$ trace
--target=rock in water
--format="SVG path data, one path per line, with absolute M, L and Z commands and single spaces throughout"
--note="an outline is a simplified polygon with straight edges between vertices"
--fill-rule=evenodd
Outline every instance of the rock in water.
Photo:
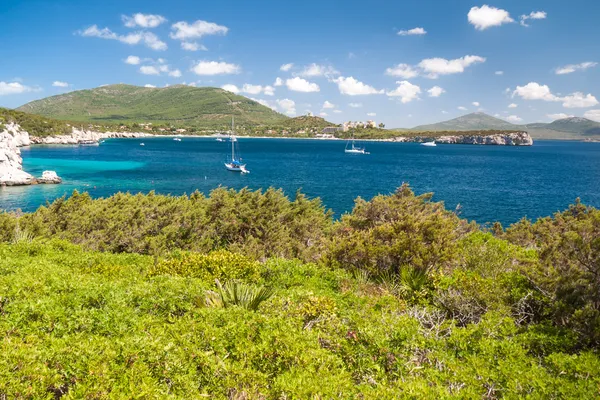
M 42 175 L 42 177 L 36 179 L 36 182 L 40 184 L 60 184 L 63 180 L 57 175 L 55 171 L 44 171 Z

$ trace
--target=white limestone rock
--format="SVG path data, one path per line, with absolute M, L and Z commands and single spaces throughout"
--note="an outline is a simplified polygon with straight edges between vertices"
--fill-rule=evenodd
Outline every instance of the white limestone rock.
M 0 133 L 0 185 L 5 185 L 9 186 L 16 185 L 27 185 L 32 183 L 36 180 L 31 175 L 22 170 L 22 159 L 19 147 L 30 145 L 29 135 L 27 131 L 22 130 L 18 124 L 10 123 L 2 126 Z

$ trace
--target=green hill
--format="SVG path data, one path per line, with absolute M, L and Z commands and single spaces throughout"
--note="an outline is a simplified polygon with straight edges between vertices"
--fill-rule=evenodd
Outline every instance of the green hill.
M 428 125 L 423 125 L 412 128 L 413 131 L 465 131 L 488 130 L 520 130 L 519 126 L 512 124 L 501 119 L 496 118 L 480 112 L 478 112 L 469 114 L 450 120 Z
M 4 108 L 0 108 L 0 132 L 2 129 L 2 125 L 6 123 L 17 123 L 30 134 L 37 137 L 60 135 L 70 134 L 72 130 L 71 126 L 65 121 L 61 121 L 37 115 L 17 111 Z
M 232 116 L 236 118 L 236 125 L 253 125 L 276 124 L 286 121 L 287 117 L 246 97 L 240 96 L 219 88 L 205 87 L 199 88 L 182 85 L 160 88 L 148 88 L 121 84 L 98 87 L 94 89 L 76 91 L 39 100 L 21 106 L 17 110 L 63 120 L 67 120 L 100 123 L 121 123 L 148 122 L 208 128 L 223 128 L 230 125 Z
M 583 135 L 600 135 L 600 123 L 584 118 L 574 117 L 569 118 L 561 119 L 548 124 L 547 128 L 558 131 L 582 134 Z

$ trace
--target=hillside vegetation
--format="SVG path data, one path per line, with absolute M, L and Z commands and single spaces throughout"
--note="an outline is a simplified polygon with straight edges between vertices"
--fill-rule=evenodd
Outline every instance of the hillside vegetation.
M 230 127 L 233 116 L 239 125 L 255 125 L 270 124 L 284 121 L 288 118 L 246 97 L 236 95 L 223 89 L 207 87 L 198 88 L 184 85 L 179 85 L 163 88 L 148 88 L 121 84 L 98 87 L 94 89 L 76 91 L 31 102 L 18 108 L 21 111 L 59 119 L 97 123 L 165 123 L 181 126 L 223 129 Z
M 0 216 L 0 398 L 135 398 L 300 399 L 359 398 L 369 399 L 428 398 L 558 398 L 591 399 L 600 397 L 600 211 L 577 202 L 566 211 L 533 223 L 525 220 L 505 230 L 496 223 L 488 232 L 431 201 L 431 194 L 417 196 L 405 185 L 394 193 L 367 201 L 358 198 L 353 212 L 334 222 L 318 200 L 309 200 L 299 193 L 291 200 L 278 190 L 259 192 L 216 189 L 207 198 L 198 192 L 188 197 L 119 194 L 109 198 L 95 200 L 78 192 L 29 214 L 5 213 Z
M 17 123 L 30 134 L 38 137 L 62 135 L 71 133 L 72 131 L 71 125 L 64 121 L 60 121 L 53 119 L 32 114 L 17 111 L 4 108 L 0 108 L 0 130 L 2 130 L 2 124 L 9 123 Z

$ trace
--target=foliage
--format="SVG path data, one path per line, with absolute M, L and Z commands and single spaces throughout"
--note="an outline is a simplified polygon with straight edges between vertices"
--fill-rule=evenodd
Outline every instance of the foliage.
M 31 135 L 40 137 L 60 135 L 70 134 L 72 130 L 71 126 L 66 121 L 58 121 L 54 119 L 3 108 L 0 108 L 0 131 L 4 130 L 1 125 L 12 122 L 18 124 Z
M 207 291 L 206 296 L 206 303 L 208 307 L 219 308 L 226 308 L 236 306 L 252 311 L 256 311 L 262 303 L 270 298 L 273 294 L 273 290 L 269 288 L 253 286 L 236 281 L 229 281 L 223 285 L 216 279 L 216 291 Z

